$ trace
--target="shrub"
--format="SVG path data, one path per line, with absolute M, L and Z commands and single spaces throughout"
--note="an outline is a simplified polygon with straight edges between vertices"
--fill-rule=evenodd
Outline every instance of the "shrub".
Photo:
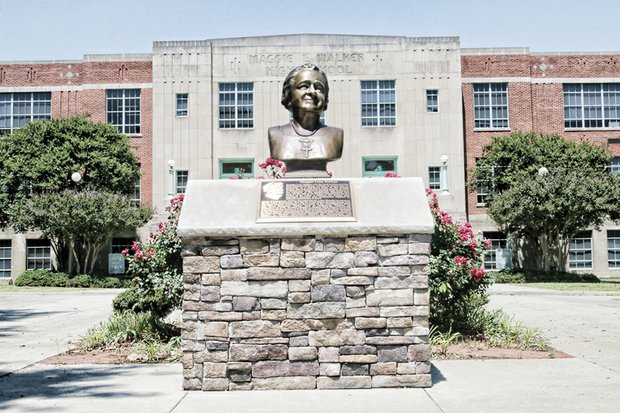
M 175 234 L 183 201 L 185 195 L 180 195 L 171 200 L 169 205 L 166 209 L 169 215 L 166 222 L 159 222 L 157 232 L 150 232 L 148 241 L 144 243 L 134 242 L 131 248 L 122 252 L 129 262 L 128 272 L 133 278 L 138 299 L 131 307 L 149 311 L 160 317 L 164 317 L 174 309 L 180 306 L 183 292 L 183 286 L 181 278 L 182 272 L 181 239 Z M 136 297 L 127 292 L 127 296 L 123 299 L 127 305 Z
M 520 283 L 543 282 L 565 282 L 588 283 L 599 283 L 601 280 L 593 274 L 587 273 L 575 273 L 552 271 L 542 271 L 518 269 L 516 270 L 505 270 L 499 271 L 493 274 L 493 277 L 497 283 Z
M 476 311 L 489 301 L 484 291 L 492 281 L 483 270 L 483 255 L 488 246 L 489 241 L 476 238 L 468 222 L 461 224 L 453 221 L 452 217 L 446 212 L 440 209 L 436 194 L 428 189 L 429 203 L 435 224 L 435 231 L 432 237 L 431 247 L 429 287 L 431 296 L 431 302 L 430 323 L 442 332 L 454 331 L 464 334 L 475 334 L 482 328 L 477 324 L 474 316 Z
M 130 285 L 130 281 L 128 279 L 116 277 L 101 277 L 85 274 L 81 274 L 73 276 L 67 274 L 63 272 L 55 272 L 51 270 L 37 269 L 39 270 L 27 270 L 15 279 L 15 286 L 48 287 L 62 287 L 85 288 L 124 288 Z

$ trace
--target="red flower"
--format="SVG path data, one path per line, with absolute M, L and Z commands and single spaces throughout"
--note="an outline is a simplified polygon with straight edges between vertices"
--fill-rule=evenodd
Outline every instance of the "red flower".
M 475 278 L 478 282 L 479 281 L 485 276 L 485 270 L 481 268 L 479 269 L 472 268 L 469 272 L 471 276 Z

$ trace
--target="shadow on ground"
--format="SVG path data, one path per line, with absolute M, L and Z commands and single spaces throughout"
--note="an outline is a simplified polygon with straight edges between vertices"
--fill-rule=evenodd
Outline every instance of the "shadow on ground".
M 434 385 L 440 382 L 446 381 L 445 377 L 442 373 L 435 365 L 431 363 L 431 372 L 432 384 Z
M 66 311 L 40 311 L 24 309 L 18 310 L 10 310 L 0 309 L 0 337 L 16 334 L 22 331 L 22 324 L 29 322 L 32 319 L 47 316 L 58 314 L 67 313 Z M 5 325 L 2 323 L 17 323 L 15 322 L 21 323 L 18 325 Z
M 118 397 L 134 397 L 147 398 L 159 394 L 154 392 L 133 392 L 114 384 L 114 377 L 130 374 L 130 367 L 124 366 L 107 366 L 103 368 L 88 366 L 73 367 L 69 369 L 56 366 L 39 366 L 18 372 L 0 378 L 0 411 L 10 408 L 17 400 L 37 399 L 37 403 L 32 405 L 32 411 L 48 411 L 50 406 L 59 398 L 82 397 L 94 397 L 103 400 Z M 46 406 L 45 400 L 49 400 L 50 405 Z M 35 405 L 41 407 L 35 409 Z

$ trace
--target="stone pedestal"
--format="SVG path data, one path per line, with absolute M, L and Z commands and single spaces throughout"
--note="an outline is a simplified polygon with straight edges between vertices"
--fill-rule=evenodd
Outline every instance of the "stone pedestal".
M 196 181 L 190 183 L 178 229 L 184 245 L 183 358 L 185 389 L 210 390 L 309 389 L 396 387 L 427 387 L 431 385 L 428 334 L 429 296 L 428 287 L 430 239 L 433 228 L 420 179 L 351 179 L 356 203 L 356 222 L 255 224 L 258 181 Z

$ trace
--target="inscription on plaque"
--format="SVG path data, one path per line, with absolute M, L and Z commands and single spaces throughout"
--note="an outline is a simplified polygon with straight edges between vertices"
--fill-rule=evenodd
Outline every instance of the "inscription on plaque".
M 350 183 L 346 181 L 300 180 L 261 182 L 259 209 L 257 222 L 319 222 L 342 221 L 355 221 L 353 198 Z

